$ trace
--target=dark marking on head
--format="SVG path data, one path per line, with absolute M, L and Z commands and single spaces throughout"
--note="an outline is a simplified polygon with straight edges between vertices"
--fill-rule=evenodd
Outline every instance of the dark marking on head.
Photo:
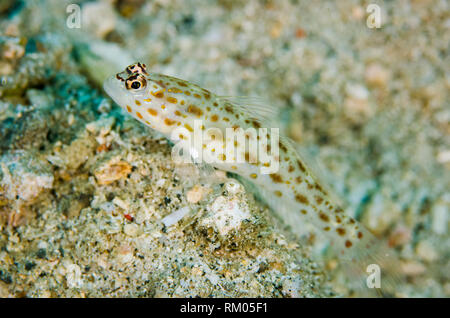
M 147 71 L 146 70 L 146 65 L 138 62 L 139 63 L 137 63 L 130 65 L 126 68 L 126 72 L 129 74 L 141 74 L 148 75 Z

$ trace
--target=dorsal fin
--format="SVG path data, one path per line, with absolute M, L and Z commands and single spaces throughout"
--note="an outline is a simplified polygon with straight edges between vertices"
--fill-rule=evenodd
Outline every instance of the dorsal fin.
M 327 184 L 327 179 L 324 174 L 324 170 L 315 158 L 303 147 L 288 137 L 283 135 L 279 135 L 279 140 L 287 147 L 289 152 L 295 153 L 298 159 L 302 161 L 313 178 L 325 191 L 332 201 L 342 207 L 342 201 L 335 193 Z
M 253 118 L 263 122 L 265 121 L 269 122 L 273 122 L 278 116 L 279 112 L 277 108 L 272 106 L 265 100 L 263 98 L 247 96 L 218 96 L 216 100 L 223 102 L 228 102 L 239 110 L 245 113 L 249 118 Z

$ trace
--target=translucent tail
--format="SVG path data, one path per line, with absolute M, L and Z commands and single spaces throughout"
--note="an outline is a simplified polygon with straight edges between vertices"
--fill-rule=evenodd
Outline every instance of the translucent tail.
M 401 285 L 402 279 L 399 260 L 394 253 L 395 251 L 389 247 L 386 241 L 377 238 L 366 229 L 364 234 L 369 239 L 364 241 L 364 245 L 355 246 L 351 254 L 341 257 L 339 261 L 346 281 L 346 286 L 351 290 L 351 294 L 357 297 L 399 297 L 398 289 Z

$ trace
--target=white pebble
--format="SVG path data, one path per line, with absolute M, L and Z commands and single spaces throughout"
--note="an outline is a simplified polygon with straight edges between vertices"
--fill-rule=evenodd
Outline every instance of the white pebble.
M 137 236 L 138 232 L 138 226 L 135 224 L 126 224 L 124 227 L 124 233 L 128 236 L 133 237 Z
M 81 287 L 82 283 L 81 274 L 81 270 L 79 266 L 75 264 L 69 264 L 66 268 L 66 273 L 65 277 L 69 288 L 76 288 Z
M 229 200 L 223 196 L 219 196 L 213 203 L 211 207 L 212 215 L 203 219 L 202 223 L 206 226 L 211 225 L 222 235 L 227 235 L 231 230 L 235 230 L 239 228 L 244 220 L 249 219 L 251 216 L 247 206 L 245 204 L 241 207 L 238 200 Z
M 190 211 L 189 207 L 184 207 L 170 214 L 162 219 L 163 224 L 167 227 L 168 227 L 175 224 L 180 220 Z
M 225 190 L 230 194 L 235 194 L 239 193 L 243 191 L 243 188 L 241 184 L 233 180 L 229 180 L 231 181 L 226 182 L 224 186 Z

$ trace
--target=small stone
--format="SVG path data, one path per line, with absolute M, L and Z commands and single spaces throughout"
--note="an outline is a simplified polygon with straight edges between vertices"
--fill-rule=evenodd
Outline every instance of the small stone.
M 95 140 L 85 135 L 81 137 L 76 139 L 69 145 L 64 146 L 61 152 L 60 157 L 65 166 L 69 169 L 76 169 L 82 165 L 92 156 L 94 152 L 96 147 Z
M 250 218 L 251 216 L 247 206 L 241 204 L 237 199 L 229 200 L 223 196 L 219 196 L 213 203 L 210 210 L 211 214 L 203 219 L 201 223 L 205 226 L 212 226 L 223 236 L 227 235 L 230 231 L 239 229 L 243 221 Z
M 368 99 L 369 95 L 367 88 L 362 85 L 356 84 L 347 84 L 346 91 L 347 97 L 344 102 L 345 111 L 348 118 L 355 122 L 360 122 L 364 120 L 370 116 L 373 111 L 370 107 Z
M 448 228 L 448 224 L 449 204 L 445 202 L 439 202 L 433 207 L 432 214 L 432 229 L 436 234 L 443 235 L 447 233 Z
M 131 171 L 131 166 L 125 161 L 119 161 L 116 159 L 114 159 L 104 164 L 95 171 L 94 174 L 97 180 L 98 184 L 103 185 L 107 185 L 113 183 L 113 182 L 126 177 Z
M 422 264 L 419 262 L 412 261 L 408 261 L 406 262 L 402 262 L 401 265 L 402 272 L 407 275 L 412 276 L 417 276 L 422 274 L 426 271 L 426 267 Z
M 382 87 L 386 86 L 390 76 L 389 72 L 379 64 L 370 64 L 367 68 L 365 74 L 365 79 L 368 85 L 374 86 L 378 86 Z
M 75 264 L 70 264 L 66 266 L 66 273 L 65 277 L 69 288 L 76 288 L 81 287 L 82 283 L 81 274 L 81 270 L 79 266 Z
M 134 237 L 138 235 L 138 231 L 139 229 L 137 225 L 135 224 L 126 224 L 124 227 L 124 232 L 127 236 Z
M 356 20 L 360 20 L 364 18 L 365 14 L 365 10 L 360 6 L 354 6 L 351 11 L 352 18 Z
M 301 282 L 300 278 L 296 278 L 294 279 L 287 279 L 283 281 L 282 286 L 282 292 L 285 297 L 295 298 L 299 298 L 301 295 Z
M 200 267 L 194 266 L 191 271 L 191 274 L 195 276 L 199 276 L 203 275 L 204 272 L 203 271 Z
M 124 244 L 119 247 L 116 254 L 117 258 L 120 263 L 127 263 L 132 261 L 134 257 L 133 254 L 133 248 L 129 245 Z
M 432 262 L 436 260 L 438 258 L 438 254 L 437 253 L 431 244 L 427 241 L 422 241 L 417 244 L 416 251 L 417 255 L 423 260 L 428 262 Z
M 348 84 L 346 87 L 346 92 L 348 96 L 354 99 L 361 100 L 367 100 L 369 96 L 369 92 L 368 92 L 367 88 L 360 84 Z
M 177 210 L 167 216 L 162 219 L 163 224 L 167 227 L 171 226 L 175 224 L 180 220 L 190 211 L 189 207 L 184 207 L 182 208 Z
M 411 230 L 405 227 L 400 226 L 390 235 L 389 240 L 389 246 L 392 247 L 400 246 L 410 242 L 412 236 L 411 231 Z
M 2 51 L 2 55 L 4 59 L 11 60 L 15 60 L 19 59 L 24 55 L 25 51 L 24 47 L 18 43 L 14 41 L 9 41 L 3 46 Z
M 187 192 L 186 197 L 188 202 L 193 203 L 197 203 L 202 200 L 205 195 L 206 194 L 211 191 L 209 188 L 206 188 L 199 185 L 195 185 L 192 189 Z
M 16 151 L 14 152 L 10 152 L 1 157 L 0 158 L 0 185 L 5 191 L 6 197 L 11 200 L 15 200 L 19 198 L 25 201 L 29 201 L 34 199 L 45 189 L 52 188 L 54 179 L 50 166 L 45 162 L 40 160 L 35 156 L 24 151 Z
M 156 184 L 157 187 L 163 187 L 166 181 L 167 180 L 163 178 L 158 180 L 157 180 L 155 184 Z
M 98 38 L 103 38 L 116 27 L 116 16 L 114 10 L 111 5 L 107 2 L 88 2 L 83 5 L 82 11 L 82 18 L 83 24 L 95 34 Z
M 242 193 L 244 190 L 243 186 L 239 183 L 233 180 L 229 180 L 231 181 L 226 182 L 224 186 L 225 190 L 230 194 L 233 194 Z

